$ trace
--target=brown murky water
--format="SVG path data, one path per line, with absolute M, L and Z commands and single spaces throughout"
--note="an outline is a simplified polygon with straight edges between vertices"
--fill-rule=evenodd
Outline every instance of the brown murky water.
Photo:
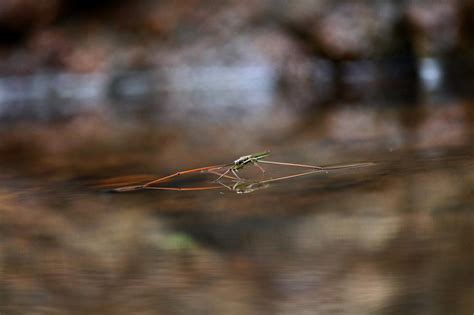
M 61 121 L 20 120 L 2 125 L 0 151 L 0 314 L 471 314 L 474 310 L 474 165 L 472 104 L 460 102 L 382 107 L 363 104 L 339 104 L 314 112 L 300 112 L 277 106 L 254 109 L 230 108 L 224 110 L 169 108 L 146 104 L 114 104 L 91 106 L 83 113 Z M 146 191 L 117 194 L 93 188 L 93 184 L 105 178 L 138 174 L 166 175 L 182 169 L 229 162 L 242 155 L 263 150 L 272 150 L 271 160 L 324 165 L 377 160 L 376 166 L 318 173 L 273 183 L 247 194 L 238 194 L 225 188 L 192 192 Z M 199 175 L 179 178 L 173 185 L 182 187 L 212 185 L 212 176 Z M 290 168 L 266 166 L 266 176 L 279 176 L 293 172 Z M 250 169 L 241 173 L 248 178 L 259 178 L 259 172 Z

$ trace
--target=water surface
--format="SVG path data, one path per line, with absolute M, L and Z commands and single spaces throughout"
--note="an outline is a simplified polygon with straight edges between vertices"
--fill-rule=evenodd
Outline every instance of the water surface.
M 89 104 L 82 113 L 59 119 L 28 118 L 2 123 L 0 151 L 0 313 L 5 314 L 411 314 L 471 314 L 474 310 L 474 216 L 473 207 L 474 167 L 472 135 L 473 119 L 471 103 L 448 101 L 441 104 L 382 106 L 375 104 L 336 104 L 311 112 L 274 105 L 254 110 L 237 106 L 215 111 L 197 106 L 171 109 L 153 102 L 135 103 Z M 148 191 L 112 193 L 94 187 L 94 183 L 110 177 L 143 174 L 162 176 L 184 169 L 229 162 L 242 155 L 264 150 L 272 151 L 271 160 L 299 163 L 326 165 L 376 160 L 376 166 L 319 173 L 274 183 L 247 194 L 238 194 L 225 188 L 193 192 Z M 201 174 L 182 177 L 169 185 L 183 187 L 213 185 L 214 177 Z M 265 165 L 267 178 L 293 173 L 296 169 Z M 250 168 L 240 173 L 246 178 L 260 178 L 260 171 Z

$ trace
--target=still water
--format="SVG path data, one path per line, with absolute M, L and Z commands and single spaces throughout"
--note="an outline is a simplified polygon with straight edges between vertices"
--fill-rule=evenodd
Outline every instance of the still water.
M 16 118 L 2 122 L 0 154 L 0 314 L 472 314 L 474 310 L 474 188 L 473 112 L 471 103 L 459 101 L 382 106 L 363 103 L 337 103 L 315 110 L 293 109 L 280 105 L 255 108 L 237 106 L 217 110 L 200 105 L 176 108 L 140 99 L 136 102 L 81 105 L 81 110 L 57 119 L 38 117 Z M 260 186 L 255 191 L 238 194 L 224 187 L 200 191 L 142 191 L 113 194 L 97 187 L 97 183 L 112 177 L 133 175 L 164 176 L 180 170 L 230 162 L 242 155 L 270 149 L 274 161 L 322 165 L 362 162 L 377 162 L 374 166 L 316 173 Z M 169 183 L 175 187 L 199 187 L 214 185 L 215 175 L 189 174 Z M 288 175 L 302 170 L 265 164 L 265 179 Z M 259 170 L 250 167 L 238 174 L 249 179 L 262 179 Z

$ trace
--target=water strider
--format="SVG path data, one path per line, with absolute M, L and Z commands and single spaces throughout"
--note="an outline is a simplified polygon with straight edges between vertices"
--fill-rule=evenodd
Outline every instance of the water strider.
M 276 178 L 258 181 L 249 181 L 226 175 L 226 177 L 231 179 L 235 182 L 232 184 L 226 184 L 220 181 L 219 180 L 219 185 L 208 186 L 186 187 L 169 187 L 163 186 L 141 185 L 137 185 L 118 188 L 113 191 L 118 192 L 122 192 L 138 190 L 156 190 L 179 191 L 195 191 L 208 190 L 221 189 L 226 188 L 239 194 L 251 193 L 257 190 L 264 189 L 270 187 L 270 184 L 275 182 L 303 176 L 311 174 L 316 172 L 320 172 L 322 170 L 313 170 L 311 171 L 307 171 L 300 173 L 285 176 Z M 219 174 L 213 172 L 210 173 Z
M 267 151 L 258 153 L 242 156 L 235 160 L 233 163 L 220 165 L 209 166 L 180 171 L 173 174 L 149 181 L 143 184 L 130 185 L 122 187 L 112 188 L 111 191 L 118 192 L 124 192 L 135 191 L 145 189 L 157 189 L 156 185 L 182 175 L 207 171 L 211 173 L 219 176 L 216 181 L 218 181 L 224 177 L 234 179 L 239 179 L 240 181 L 244 180 L 238 176 L 237 171 L 249 164 L 257 166 L 262 172 L 266 171 L 256 163 L 269 155 L 271 153 Z M 216 171 L 225 167 L 229 168 L 222 174 Z M 182 189 L 168 189 L 160 186 L 160 190 L 184 190 Z M 236 176 L 233 177 L 226 175 L 231 172 Z M 215 187 L 221 187 L 220 185 Z
M 156 179 L 148 181 L 144 183 L 114 188 L 110 191 L 119 192 L 125 192 L 141 190 L 167 190 L 180 191 L 205 190 L 221 188 L 223 186 L 238 193 L 246 193 L 268 187 L 268 183 L 301 176 L 317 172 L 334 170 L 347 168 L 371 166 L 377 163 L 371 162 L 366 162 L 340 165 L 328 166 L 325 167 L 319 166 L 263 160 L 270 155 L 270 151 L 266 151 L 243 156 L 241 156 L 232 163 L 221 165 L 208 166 L 182 171 Z M 313 169 L 311 171 L 290 175 L 278 178 L 258 181 L 247 181 L 238 176 L 237 172 L 248 165 L 254 165 L 260 169 L 264 174 L 265 170 L 257 163 L 264 163 L 285 166 L 299 167 Z M 194 173 L 198 172 L 206 172 L 219 176 L 216 180 L 221 186 L 206 186 L 185 188 L 158 186 L 157 184 L 163 183 L 181 175 Z M 225 184 L 220 180 L 223 178 L 229 179 L 235 182 L 234 184 Z M 228 168 L 222 173 L 217 171 L 224 168 Z M 227 175 L 230 171 L 234 176 Z
M 266 157 L 270 155 L 270 151 L 268 151 L 258 153 L 242 156 L 237 159 L 232 163 L 228 164 L 220 165 L 209 166 L 191 169 L 190 170 L 180 171 L 173 174 L 150 181 L 142 185 L 135 185 L 134 187 L 130 187 L 130 190 L 136 190 L 142 188 L 147 188 L 157 184 L 185 174 L 201 172 L 207 171 L 215 174 L 219 175 L 217 181 L 226 176 L 228 172 L 232 172 L 236 178 L 241 179 L 236 172 L 241 169 L 247 165 L 252 164 L 256 166 L 263 172 L 266 171 L 260 166 L 257 163 Z M 222 174 L 215 172 L 210 172 L 224 168 L 225 167 L 229 168 Z
M 247 165 L 252 164 L 259 168 L 264 174 L 265 170 L 257 163 L 270 155 L 270 151 L 263 151 L 265 152 L 261 152 L 243 156 L 241 156 L 232 163 L 224 166 L 229 168 L 223 173 L 222 173 L 216 181 L 218 181 L 227 174 L 227 173 L 232 172 L 236 178 L 241 179 L 238 175 L 237 172 L 241 169 L 245 167 Z

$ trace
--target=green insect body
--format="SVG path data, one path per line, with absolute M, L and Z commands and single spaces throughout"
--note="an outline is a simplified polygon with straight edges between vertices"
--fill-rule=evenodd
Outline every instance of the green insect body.
M 243 168 L 245 166 L 249 164 L 254 164 L 261 160 L 270 155 L 270 152 L 266 152 L 256 153 L 254 154 L 243 156 L 234 161 L 233 165 L 230 167 L 235 170 L 239 170 Z
M 271 152 L 267 151 L 264 151 L 266 152 L 262 152 L 248 155 L 242 156 L 237 159 L 231 164 L 227 165 L 230 167 L 215 181 L 221 180 L 220 179 L 226 175 L 229 171 L 233 173 L 235 177 L 240 178 L 237 173 L 237 171 L 243 168 L 247 165 L 252 164 L 259 168 L 262 172 L 265 172 L 263 168 L 257 164 L 259 161 L 269 156 Z

